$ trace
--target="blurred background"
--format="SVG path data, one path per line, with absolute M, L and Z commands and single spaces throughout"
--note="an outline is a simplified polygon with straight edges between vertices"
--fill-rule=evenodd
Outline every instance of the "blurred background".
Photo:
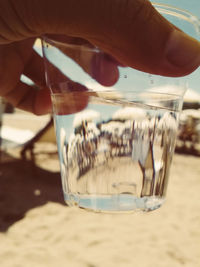
M 71 267 L 128 266 L 153 267 L 171 266 L 176 267 L 186 266 L 191 267 L 199 267 L 200 230 L 199 226 L 200 218 L 200 137 L 200 99 L 199 76 L 190 86 L 184 98 L 183 111 L 180 117 L 180 122 L 174 158 L 170 174 L 170 179 L 167 200 L 164 206 L 159 210 L 146 214 L 142 213 L 117 215 L 113 214 L 94 214 L 66 206 L 63 199 L 60 177 L 55 135 L 52 116 L 48 115 L 38 117 L 29 113 L 16 109 L 0 97 L 0 241 L 0 261 L 2 267 L 41 266 L 54 267 L 58 265 Z M 200 13 L 200 2 L 196 0 L 159 0 L 159 3 L 169 4 L 188 10 L 198 17 Z M 36 50 L 41 53 L 39 43 L 36 43 Z

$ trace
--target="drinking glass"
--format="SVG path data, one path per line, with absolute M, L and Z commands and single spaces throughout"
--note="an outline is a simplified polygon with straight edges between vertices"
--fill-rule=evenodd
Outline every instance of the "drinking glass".
M 188 81 L 193 79 L 194 73 L 186 77 L 176 78 L 163 77 L 149 74 L 127 67 L 122 66 L 98 48 L 78 39 L 64 37 L 56 38 L 44 36 L 42 41 L 47 83 L 51 93 L 59 156 L 63 190 L 66 203 L 70 206 L 77 206 L 84 209 L 101 212 L 115 212 L 150 211 L 159 208 L 165 200 L 170 168 L 174 151 L 180 112 L 182 108 L 183 97 Z M 190 27 L 193 31 L 193 36 L 197 35 L 196 26 L 188 14 L 171 7 L 155 5 L 159 12 L 187 32 Z

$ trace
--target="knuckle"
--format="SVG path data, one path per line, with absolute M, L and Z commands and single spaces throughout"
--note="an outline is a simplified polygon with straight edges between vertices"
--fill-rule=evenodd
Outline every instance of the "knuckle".
M 134 27 L 134 25 L 139 26 L 140 24 L 149 23 L 149 22 L 153 16 L 154 12 L 153 13 L 154 9 L 149 1 L 145 0 L 137 0 L 135 5 L 134 12 L 130 5 L 132 4 L 132 1 L 129 0 L 129 6 L 127 9 L 128 14 L 127 15 L 131 22 Z
M 0 0 L 0 11 L 1 9 L 0 16 L 0 44 L 7 44 L 12 42 L 15 41 L 21 40 L 29 36 L 35 36 L 36 34 L 28 24 L 29 20 L 27 18 L 26 23 L 24 19 L 24 14 L 26 10 L 25 6 L 20 13 L 18 8 L 17 6 L 19 1 L 6 0 L 2 0 L 1 2 Z
M 150 21 L 154 15 L 154 9 L 151 3 L 147 0 L 128 0 L 120 1 L 122 0 L 117 0 L 115 1 L 108 1 L 106 2 L 110 2 L 109 11 L 106 12 L 108 17 L 107 30 L 111 29 L 110 30 L 112 34 L 117 33 L 123 34 L 122 30 L 126 35 L 128 31 L 130 34 L 138 31 L 138 28 L 142 27 Z

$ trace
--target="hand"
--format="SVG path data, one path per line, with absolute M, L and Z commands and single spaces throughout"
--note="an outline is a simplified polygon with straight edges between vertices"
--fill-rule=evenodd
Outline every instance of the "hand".
M 118 61 L 125 65 L 151 73 L 169 76 L 180 76 L 188 74 L 196 69 L 200 64 L 200 45 L 198 42 L 179 31 L 171 24 L 164 19 L 152 6 L 149 1 L 143 0 L 130 0 L 126 1 L 116 0 L 81 0 L 77 1 L 69 0 L 59 0 L 55 1 L 47 0 L 0 0 L 0 9 L 0 94 L 17 107 L 39 114 L 44 114 L 50 110 L 51 104 L 48 90 L 45 86 L 43 64 L 42 60 L 32 49 L 35 38 L 45 33 L 52 34 L 62 34 L 82 38 L 99 47 Z M 37 90 L 21 82 L 20 77 L 22 73 L 34 81 L 35 84 L 41 88 L 41 90 Z

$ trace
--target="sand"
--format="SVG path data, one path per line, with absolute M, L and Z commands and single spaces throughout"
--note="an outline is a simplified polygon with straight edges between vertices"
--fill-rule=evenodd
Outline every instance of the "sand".
M 150 213 L 117 214 L 98 214 L 66 206 L 63 200 L 60 178 L 58 161 L 55 144 L 41 143 L 36 145 L 35 152 L 35 163 L 22 160 L 16 150 L 7 151 L 1 159 L 0 180 L 0 267 L 55 267 L 59 266 L 76 267 L 127 267 L 131 266 L 144 267 L 178 267 L 182 266 L 193 267 L 200 267 L 200 158 L 196 157 L 175 154 L 171 171 L 167 200 L 163 207 Z
M 144 267 L 200 267 L 200 158 L 188 155 L 175 154 L 173 161 L 168 189 L 167 200 L 163 207 L 150 213 L 117 214 L 98 214 L 74 208 L 70 208 L 65 205 L 62 192 L 57 151 L 55 143 L 40 143 L 36 144 L 34 151 L 35 161 L 21 159 L 20 154 L 21 146 L 14 149 L 10 148 L 1 155 L 0 170 L 0 267 L 55 267 L 59 266 L 74 267 L 127 267 L 131 266 Z M 10 116 L 4 117 L 4 124 L 22 129 L 29 129 L 35 132 L 49 119 L 45 117 L 43 121 L 34 117 L 34 123 L 28 118 L 26 113 L 23 118 L 17 113 L 17 121 Z

